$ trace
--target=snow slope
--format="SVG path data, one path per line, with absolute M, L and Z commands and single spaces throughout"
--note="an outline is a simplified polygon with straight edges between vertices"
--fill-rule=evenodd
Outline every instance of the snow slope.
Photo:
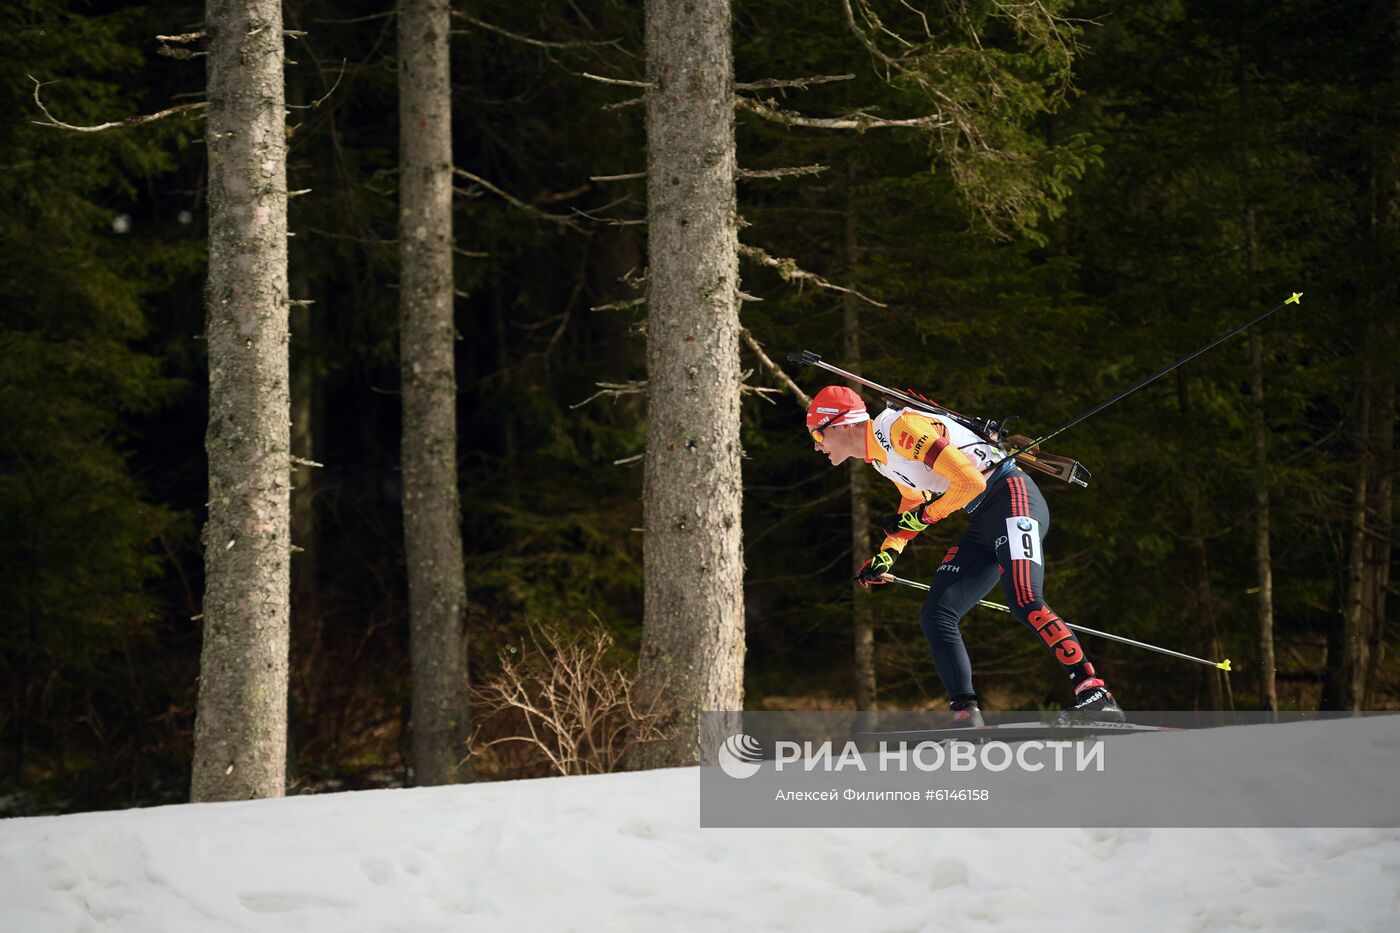
M 1400 930 L 1400 832 L 1393 830 L 719 830 L 698 828 L 697 769 L 423 789 L 375 791 L 0 821 L 0 932 L 55 931 L 372 931 L 739 930 L 979 931 Z

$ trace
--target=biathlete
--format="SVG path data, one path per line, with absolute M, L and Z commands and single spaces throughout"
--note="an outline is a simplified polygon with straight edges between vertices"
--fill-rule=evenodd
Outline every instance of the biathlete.
M 842 386 L 825 386 L 807 408 L 806 427 L 816 447 L 835 465 L 859 456 L 896 485 L 901 495 L 899 512 L 884 525 L 885 536 L 878 552 L 863 564 L 855 578 L 865 588 L 881 584 L 906 546 L 925 529 L 961 509 L 971 516 L 969 527 L 941 561 L 919 618 L 957 724 L 983 725 L 969 659 L 959 628 L 960 619 L 1001 580 L 1012 614 L 1041 638 L 1069 677 L 1075 699 L 1066 712 L 1094 719 L 1123 721 L 1124 714 L 1086 656 L 1079 640 L 1043 599 L 1044 570 L 1042 544 L 1051 524 L 1048 509 L 1036 483 L 1003 451 L 958 422 L 908 408 L 890 408 L 871 419 L 859 394 Z

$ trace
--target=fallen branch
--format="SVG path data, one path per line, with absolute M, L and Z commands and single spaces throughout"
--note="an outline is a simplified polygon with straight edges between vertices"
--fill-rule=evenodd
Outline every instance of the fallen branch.
M 159 112 L 96 125 L 86 126 L 73 125 L 57 120 L 42 103 L 39 92 L 44 83 L 29 75 L 35 85 L 33 94 L 36 104 L 48 121 L 30 121 L 36 125 L 45 126 L 80 132 L 97 132 L 115 128 L 131 128 L 162 119 L 176 114 L 204 109 L 208 107 L 208 100 L 178 105 Z
M 801 269 L 793 259 L 772 256 L 760 248 L 743 244 L 739 244 L 738 250 L 741 255 L 754 260 L 763 265 L 776 269 L 781 277 L 786 281 L 794 281 L 800 283 L 809 281 L 818 287 L 854 296 L 876 307 L 887 308 L 888 305 L 871 298 L 854 289 L 832 283 L 821 276 Z

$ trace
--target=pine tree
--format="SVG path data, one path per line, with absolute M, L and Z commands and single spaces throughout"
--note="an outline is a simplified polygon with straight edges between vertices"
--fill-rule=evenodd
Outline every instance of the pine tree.
M 674 704 L 677 728 L 673 740 L 642 748 L 637 763 L 649 766 L 693 764 L 697 759 L 697 729 L 700 710 L 742 710 L 744 641 L 739 414 L 738 280 L 731 17 L 729 0 L 709 0 L 683 5 L 661 0 L 647 0 L 647 60 L 648 398 L 644 501 L 644 564 L 645 612 L 639 688 L 645 698 Z
M 204 633 L 191 794 L 195 802 L 281 796 L 285 789 L 290 563 L 290 432 L 289 427 L 286 140 L 282 10 L 278 0 L 208 0 L 205 25 L 208 36 L 209 269 L 205 295 L 210 391 L 207 449 L 209 464 L 209 512 L 203 535 L 205 555 Z
M 467 664 L 464 626 L 466 602 L 458 494 L 453 254 L 452 117 L 449 59 L 449 5 L 447 0 L 403 0 L 398 11 L 400 120 L 399 240 L 401 261 L 400 303 L 401 321 L 400 346 L 403 394 L 402 450 L 404 527 L 411 619 L 413 757 L 416 782 L 421 785 L 453 783 L 462 777 L 467 735 Z
M 163 606 L 154 588 L 162 569 L 154 541 L 181 528 L 181 517 L 157 500 L 133 464 L 134 423 L 162 412 L 183 388 L 153 345 L 152 304 L 163 290 L 200 261 L 197 243 L 169 242 L 159 224 L 146 224 L 133 206 L 144 186 L 162 183 L 198 129 L 190 118 L 100 133 L 78 133 L 49 126 L 35 102 L 35 80 L 42 81 L 41 98 L 55 116 L 75 125 L 102 124 L 122 117 L 139 107 L 142 70 L 136 39 L 149 31 L 141 11 L 76 14 L 63 2 L 31 2 L 16 10 L 0 37 L 0 166 L 0 196 L 8 207 L 0 216 L 0 478 L 0 601 L 10 609 L 10 624 L 0 628 L 0 688 L 6 696 L 2 785 L 31 806 L 58 799 L 73 807 L 101 806 L 115 799 L 146 800 L 148 790 L 117 784 L 143 756 L 153 769 L 167 763 L 141 699 L 174 686 L 144 665 L 159 649 L 156 634 Z M 133 690 L 128 673 L 142 673 L 141 689 Z

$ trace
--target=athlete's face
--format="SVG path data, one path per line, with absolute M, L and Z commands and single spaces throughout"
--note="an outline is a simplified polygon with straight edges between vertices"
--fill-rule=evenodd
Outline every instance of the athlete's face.
M 864 423 L 830 427 L 812 436 L 814 449 L 826 455 L 832 465 L 838 465 L 859 453 L 864 443 Z M 820 434 L 821 440 L 816 439 Z

